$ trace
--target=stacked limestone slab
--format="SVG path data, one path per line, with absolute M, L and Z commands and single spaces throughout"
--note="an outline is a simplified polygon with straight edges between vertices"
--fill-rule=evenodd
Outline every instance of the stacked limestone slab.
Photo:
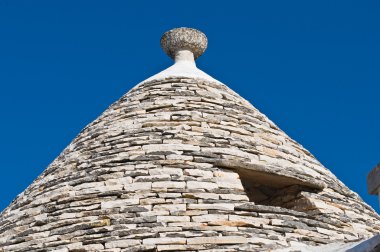
M 170 31 L 171 44 L 164 40 L 176 62 L 172 67 L 138 85 L 111 106 L 97 119 L 85 128 L 50 166 L 0 214 L 0 251 L 110 251 L 264 251 L 356 242 L 373 236 L 380 231 L 380 217 L 356 193 L 352 192 L 306 150 L 283 132 L 271 121 L 248 102 L 227 87 L 196 68 L 192 56 L 193 47 L 205 49 L 203 39 L 199 42 L 187 39 L 198 35 L 199 31 L 188 29 Z M 271 182 L 282 181 L 281 187 L 268 199 L 255 204 L 257 190 L 249 191 L 251 184 L 260 184 L 261 179 Z

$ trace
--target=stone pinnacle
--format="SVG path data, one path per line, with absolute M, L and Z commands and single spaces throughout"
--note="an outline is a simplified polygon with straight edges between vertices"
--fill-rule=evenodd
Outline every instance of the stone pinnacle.
M 208 41 L 206 35 L 200 31 L 192 28 L 187 28 L 181 27 L 183 28 L 176 28 L 165 32 L 161 38 L 160 42 L 161 46 L 168 56 L 174 60 L 176 56 L 176 54 L 180 51 L 186 50 L 192 52 L 194 56 L 194 59 L 196 59 L 202 55 L 206 49 Z

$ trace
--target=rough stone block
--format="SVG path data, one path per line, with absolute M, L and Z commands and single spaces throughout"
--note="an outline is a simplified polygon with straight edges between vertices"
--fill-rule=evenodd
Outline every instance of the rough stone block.
M 158 182 L 153 182 L 152 187 L 153 188 L 175 188 L 180 189 L 185 188 L 186 184 L 185 182 L 181 182 L 165 181 L 160 181 Z
M 187 188 L 190 189 L 205 189 L 209 190 L 218 188 L 218 185 L 216 183 L 208 182 L 191 181 L 187 181 Z
M 213 177 L 213 173 L 210 171 L 203 170 L 197 169 L 185 169 L 184 171 L 184 175 L 187 175 L 197 177 L 207 178 L 211 178 Z
M 152 245 L 161 244 L 186 244 L 186 238 L 182 238 L 168 237 L 161 237 L 159 238 L 151 238 L 145 239 L 143 240 L 143 244 L 149 245 L 154 244 Z
M 140 245 L 140 241 L 139 240 L 131 239 L 126 239 L 124 240 L 119 240 L 107 242 L 105 244 L 105 248 L 126 248 L 137 245 Z
M 228 215 L 218 214 L 205 214 L 207 215 L 196 216 L 192 216 L 192 221 L 197 222 L 210 222 L 219 221 L 228 220 Z
M 164 223 L 171 222 L 188 222 L 190 221 L 190 217 L 188 216 L 157 216 L 157 222 L 166 222 Z
M 234 204 L 228 203 L 216 203 L 212 204 L 190 204 L 188 205 L 188 209 L 190 210 L 194 209 L 195 210 L 227 210 L 231 211 L 234 210 Z
M 158 204 L 153 207 L 153 210 L 159 211 L 161 210 L 174 212 L 172 211 L 185 211 L 186 209 L 186 204 Z
M 221 236 L 219 237 L 201 237 L 191 238 L 187 239 L 187 244 L 243 244 L 248 242 L 247 238 L 239 236 Z
M 108 209 L 124 207 L 130 205 L 135 205 L 139 204 L 139 199 L 137 198 L 133 198 L 131 199 L 127 199 L 111 201 L 102 202 L 101 204 L 101 208 L 104 209 Z

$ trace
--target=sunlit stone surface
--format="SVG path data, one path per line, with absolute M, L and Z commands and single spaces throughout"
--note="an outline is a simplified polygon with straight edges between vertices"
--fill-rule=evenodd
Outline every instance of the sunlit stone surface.
M 350 190 L 306 150 L 283 132 L 271 121 L 245 100 L 226 86 L 197 68 L 192 55 L 201 56 L 207 45 L 207 38 L 199 31 L 182 28 L 165 35 L 162 43 L 165 50 L 176 62 L 173 66 L 139 84 L 112 105 L 93 122 L 89 124 L 41 175 L 3 211 L 0 217 L 0 251 L 60 251 L 64 252 L 95 251 L 285 251 L 344 251 L 377 234 L 380 230 L 380 217 L 358 195 Z

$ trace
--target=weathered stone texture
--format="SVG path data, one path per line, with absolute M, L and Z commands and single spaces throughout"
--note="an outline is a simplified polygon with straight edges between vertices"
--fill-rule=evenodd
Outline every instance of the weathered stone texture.
M 263 251 L 286 248 L 298 244 L 313 246 L 338 242 L 345 243 L 371 237 L 380 231 L 380 218 L 376 213 L 315 159 L 310 153 L 280 130 L 276 125 L 249 103 L 223 84 L 204 79 L 172 76 L 143 82 L 134 88 L 112 105 L 97 119 L 85 128 L 50 166 L 0 214 L 0 251 L 220 251 Z
M 379 232 L 379 217 L 354 193 L 350 191 L 301 146 L 293 141 L 275 125 L 243 99 L 221 84 L 186 78 L 173 78 L 143 83 L 133 89 L 81 132 L 78 136 L 35 182 L 2 213 L 0 225 L 0 243 L 4 251 L 48 251 L 58 249 L 65 251 L 75 251 L 75 247 L 96 251 L 107 251 L 114 248 L 123 249 L 127 248 L 140 250 L 154 248 L 160 251 L 223 249 L 230 251 L 240 250 L 239 243 L 253 245 L 248 250 L 288 247 L 291 241 L 303 242 L 310 245 L 324 244 L 339 241 L 354 241 L 371 236 Z M 249 203 L 238 173 L 218 166 L 220 160 L 255 164 L 278 169 L 286 169 L 287 173 L 306 176 L 311 180 L 323 181 L 327 187 L 317 192 L 301 192 L 291 199 L 293 206 L 286 208 Z M 204 91 L 215 94 L 210 98 L 203 98 Z M 178 94 L 178 90 L 188 90 L 186 94 Z

